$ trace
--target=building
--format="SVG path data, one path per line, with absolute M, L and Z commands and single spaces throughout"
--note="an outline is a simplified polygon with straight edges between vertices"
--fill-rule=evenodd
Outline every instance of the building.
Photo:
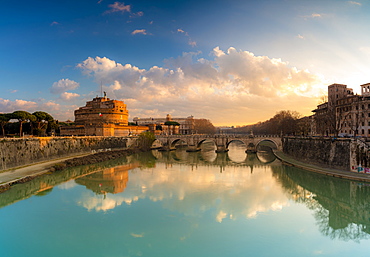
M 147 126 L 128 126 L 128 111 L 123 101 L 114 100 L 108 99 L 104 91 L 104 97 L 97 97 L 92 100 L 87 102 L 86 105 L 74 111 L 75 120 L 74 125 L 68 126 L 62 126 L 60 129 L 60 135 L 75 135 L 80 136 L 84 135 L 91 136 L 127 136 L 133 134 L 138 134 L 149 129 Z
M 190 116 L 186 118 L 174 118 L 169 114 L 164 118 L 143 118 L 135 117 L 132 121 L 138 125 L 145 126 L 156 127 L 156 133 L 167 134 L 181 134 L 185 135 L 190 134 L 194 134 L 195 132 L 195 120 L 193 116 Z M 172 124 L 178 123 L 178 125 L 165 125 L 167 124 L 171 124 L 171 122 L 173 122 Z M 158 131 L 160 130 L 161 132 Z
M 323 135 L 355 136 L 370 137 L 370 83 L 361 85 L 361 95 L 354 94 L 352 89 L 347 87 L 346 85 L 338 84 L 333 84 L 328 87 L 328 101 L 322 104 L 318 105 L 314 112 L 316 134 Z

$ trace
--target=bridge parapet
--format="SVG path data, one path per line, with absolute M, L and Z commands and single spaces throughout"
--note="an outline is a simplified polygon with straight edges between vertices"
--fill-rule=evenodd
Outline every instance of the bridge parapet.
M 194 134 L 192 135 L 157 135 L 156 139 L 161 142 L 164 149 L 167 150 L 171 150 L 175 149 L 175 145 L 180 141 L 185 142 L 188 146 L 190 151 L 196 151 L 200 150 L 201 144 L 206 141 L 212 141 L 217 148 L 216 152 L 227 152 L 229 144 L 233 141 L 239 141 L 245 144 L 248 150 L 256 151 L 259 144 L 264 141 L 268 141 L 273 143 L 276 149 L 282 150 L 282 141 L 280 136 L 276 135 L 253 136 L 249 135 L 233 134 L 220 134 L 212 135 Z

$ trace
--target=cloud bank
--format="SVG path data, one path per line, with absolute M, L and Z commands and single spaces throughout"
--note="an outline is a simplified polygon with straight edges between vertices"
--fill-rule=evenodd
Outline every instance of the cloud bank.
M 130 64 L 121 64 L 105 57 L 90 57 L 76 66 L 86 75 L 92 75 L 97 83 L 103 80 L 104 88 L 110 98 L 125 100 L 131 116 L 158 116 L 162 117 L 169 112 L 176 117 L 193 115 L 199 118 L 207 118 L 216 124 L 243 124 L 255 122 L 269 118 L 282 109 L 296 110 L 307 116 L 317 103 L 317 98 L 321 96 L 323 84 L 320 77 L 305 70 L 300 70 L 279 59 L 270 58 L 266 56 L 256 56 L 251 52 L 239 50 L 231 47 L 225 52 L 216 46 L 211 53 L 211 61 L 198 57 L 200 53 L 184 53 L 181 57 L 166 59 L 164 67 L 154 66 L 148 69 L 141 69 Z

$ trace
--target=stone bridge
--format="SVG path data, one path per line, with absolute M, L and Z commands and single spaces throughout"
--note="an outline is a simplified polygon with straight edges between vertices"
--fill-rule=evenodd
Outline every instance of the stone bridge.
M 214 142 L 215 146 L 217 147 L 216 152 L 228 152 L 228 147 L 231 142 L 238 141 L 244 143 L 247 151 L 257 152 L 257 147 L 263 143 L 269 146 L 273 149 L 278 150 L 282 150 L 282 140 L 280 136 L 268 135 L 262 136 L 240 135 L 219 134 L 215 135 L 202 135 L 196 134 L 194 135 L 157 135 L 155 140 L 161 142 L 161 149 L 169 151 L 175 149 L 175 145 L 179 143 L 185 143 L 188 147 L 187 151 L 199 151 L 202 143 L 206 142 Z

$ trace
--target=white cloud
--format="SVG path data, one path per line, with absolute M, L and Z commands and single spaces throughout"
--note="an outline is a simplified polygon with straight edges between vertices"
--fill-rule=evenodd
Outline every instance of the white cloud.
M 130 18 L 142 17 L 144 14 L 142 11 L 140 11 L 136 13 L 132 13 L 130 16 Z
M 364 53 L 367 54 L 369 54 L 370 56 L 370 47 L 360 47 L 359 50 Z
M 177 29 L 177 32 L 182 33 L 188 38 L 188 44 L 193 47 L 195 47 L 197 45 L 196 41 L 192 40 L 187 32 L 181 29 Z
M 309 19 L 317 19 L 322 18 L 329 15 L 325 14 L 319 13 L 313 13 L 309 15 L 302 16 L 300 16 L 306 20 Z
M 61 92 L 60 98 L 61 100 L 66 101 L 71 101 L 79 97 L 80 95 L 76 93 L 64 92 L 62 94 Z
M 122 13 L 127 12 L 131 12 L 131 6 L 129 5 L 125 5 L 124 3 L 116 2 L 114 4 L 110 4 L 108 7 L 111 9 L 105 12 L 108 13 L 120 12 Z
M 57 82 L 53 83 L 52 87 L 50 88 L 50 92 L 54 94 L 59 94 L 66 91 L 71 90 L 73 90 L 79 87 L 79 83 L 76 82 L 72 80 L 66 79 L 62 79 Z
M 300 39 L 305 39 L 304 36 L 303 36 L 299 34 L 296 36 L 296 37 Z
M 362 6 L 362 4 L 358 2 L 352 1 L 348 1 L 349 4 L 355 5 Z
M 36 110 L 35 109 L 38 105 L 36 102 L 30 101 L 21 100 L 17 99 L 14 101 L 7 99 L 0 98 L 0 108 L 1 112 L 8 113 L 10 113 L 19 110 L 32 111 Z
M 213 51 L 213 60 L 198 58 L 198 53 L 184 53 L 181 57 L 165 60 L 166 67 L 153 66 L 149 69 L 140 69 L 129 64 L 123 65 L 105 57 L 89 58 L 77 65 L 86 74 L 93 75 L 97 82 L 103 81 L 103 90 L 107 92 L 110 98 L 126 100 L 131 116 L 145 116 L 150 113 L 154 116 L 163 116 L 168 113 L 178 117 L 191 115 L 210 119 L 216 124 L 228 124 L 236 122 L 243 122 L 241 116 L 245 116 L 245 121 L 254 122 L 269 118 L 282 109 L 296 110 L 307 116 L 317 103 L 317 98 L 321 96 L 323 84 L 320 77 L 305 70 L 300 70 L 279 59 L 270 58 L 266 56 L 256 56 L 251 52 L 239 50 L 231 47 L 226 52 L 217 47 Z
M 131 33 L 132 35 L 139 34 L 147 35 L 147 33 L 145 29 L 139 29 L 135 30 Z

